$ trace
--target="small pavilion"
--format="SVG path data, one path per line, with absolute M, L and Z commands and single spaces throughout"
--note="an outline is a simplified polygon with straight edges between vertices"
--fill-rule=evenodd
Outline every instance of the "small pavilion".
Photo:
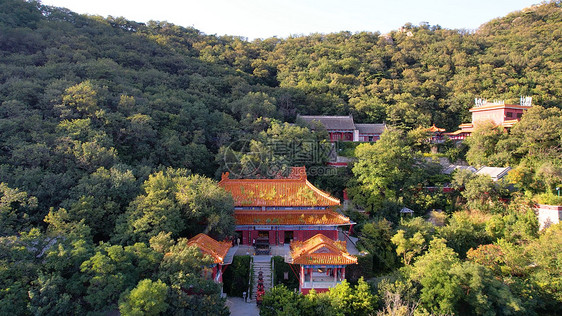
M 218 283 L 222 283 L 222 276 L 225 269 L 227 265 L 232 262 L 225 261 L 228 252 L 231 247 L 231 242 L 226 241 L 220 242 L 212 238 L 205 234 L 201 233 L 188 240 L 188 246 L 194 246 L 198 247 L 203 254 L 209 256 L 213 260 L 213 264 L 211 265 L 212 271 L 211 277 L 214 282 Z
M 290 256 L 288 263 L 300 266 L 299 289 L 301 293 L 306 294 L 313 288 L 317 292 L 324 292 L 335 286 L 345 279 L 345 269 L 346 265 L 357 264 L 357 257 L 349 254 L 346 249 L 346 241 L 335 241 L 322 234 L 318 234 L 305 241 L 293 241 L 290 246 Z
M 443 143 L 444 141 L 444 132 L 447 130 L 443 128 L 438 128 L 434 123 L 430 128 L 426 129 L 427 131 L 430 135 L 430 142 L 435 144 L 436 143 Z

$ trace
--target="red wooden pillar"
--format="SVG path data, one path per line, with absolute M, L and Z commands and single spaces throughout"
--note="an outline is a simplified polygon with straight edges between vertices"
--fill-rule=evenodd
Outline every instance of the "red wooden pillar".
M 250 245 L 254 245 L 254 243 L 258 236 L 258 231 L 254 230 L 250 231 Z
M 247 245 L 249 242 L 248 243 L 249 237 L 249 231 L 245 230 L 246 231 L 242 231 L 242 243 L 243 245 Z
M 276 231 L 274 231 L 270 230 L 268 234 L 269 242 L 270 245 L 275 245 L 275 237 Z
M 303 287 L 305 278 L 304 272 L 304 268 L 301 264 L 300 269 L 300 274 L 299 282 L 300 284 L 299 289 L 300 291 Z

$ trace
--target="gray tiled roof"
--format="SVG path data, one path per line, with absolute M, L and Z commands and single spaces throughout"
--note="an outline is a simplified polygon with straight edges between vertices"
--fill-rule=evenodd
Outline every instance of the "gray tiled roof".
M 511 167 L 482 167 L 475 173 L 478 175 L 488 175 L 494 180 L 498 180 L 505 176 L 511 169 Z
M 356 128 L 358 129 L 360 134 L 382 134 L 386 128 L 386 124 L 382 123 L 384 124 L 355 124 Z
M 353 116 L 300 116 L 296 117 L 299 118 L 309 124 L 315 121 L 319 122 L 323 124 L 327 130 L 355 130 L 355 125 L 353 121 Z

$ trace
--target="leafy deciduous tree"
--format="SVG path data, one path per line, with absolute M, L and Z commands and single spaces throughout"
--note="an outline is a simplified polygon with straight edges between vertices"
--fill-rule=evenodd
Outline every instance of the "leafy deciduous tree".
M 159 315 L 166 311 L 168 304 L 166 303 L 166 299 L 168 288 L 166 284 L 159 280 L 155 281 L 155 282 L 149 279 L 142 279 L 134 289 L 124 295 L 119 305 L 119 310 L 121 314 L 126 316 L 147 315 Z

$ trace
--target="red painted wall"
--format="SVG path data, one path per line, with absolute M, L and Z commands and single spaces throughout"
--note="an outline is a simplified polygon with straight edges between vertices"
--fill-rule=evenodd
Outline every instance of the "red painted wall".
M 338 230 L 314 230 L 304 231 L 298 230 L 293 232 L 293 240 L 298 241 L 304 241 L 318 234 L 323 234 L 328 237 L 334 240 L 338 240 Z M 270 245 L 280 244 L 284 244 L 285 234 L 284 230 L 279 231 L 270 231 L 268 236 Z M 241 243 L 245 245 L 252 245 L 254 240 L 258 238 L 258 231 L 242 231 L 242 236 Z
M 330 139 L 331 142 L 338 141 L 338 140 L 345 141 L 352 141 L 353 139 L 353 131 L 347 132 L 334 132 L 328 131 Z
M 505 112 L 505 120 L 510 120 L 519 119 L 517 120 L 521 119 L 516 116 L 519 114 L 523 115 L 524 111 L 523 109 L 506 109 Z M 513 113 L 511 117 L 507 117 L 507 112 L 511 112 Z
M 253 230 L 255 231 L 251 231 L 251 234 L 252 240 L 249 242 L 253 243 L 254 240 L 258 238 L 259 234 L 259 231 Z
M 472 112 L 472 122 L 474 123 L 478 121 L 492 120 L 496 124 L 498 125 L 502 123 L 507 120 L 513 120 L 518 119 L 517 114 L 521 113 L 521 114 L 525 111 L 522 109 L 501 108 L 497 109 L 493 109 L 482 111 Z M 511 118 L 506 116 L 508 112 L 513 113 Z
M 475 123 L 478 121 L 482 121 L 491 120 L 496 124 L 501 124 L 504 120 L 504 110 L 506 109 L 501 108 L 499 109 L 493 109 L 484 111 L 474 112 L 472 114 L 472 122 Z
M 242 244 L 244 245 L 248 245 L 251 241 L 249 239 L 249 231 L 242 231 Z

